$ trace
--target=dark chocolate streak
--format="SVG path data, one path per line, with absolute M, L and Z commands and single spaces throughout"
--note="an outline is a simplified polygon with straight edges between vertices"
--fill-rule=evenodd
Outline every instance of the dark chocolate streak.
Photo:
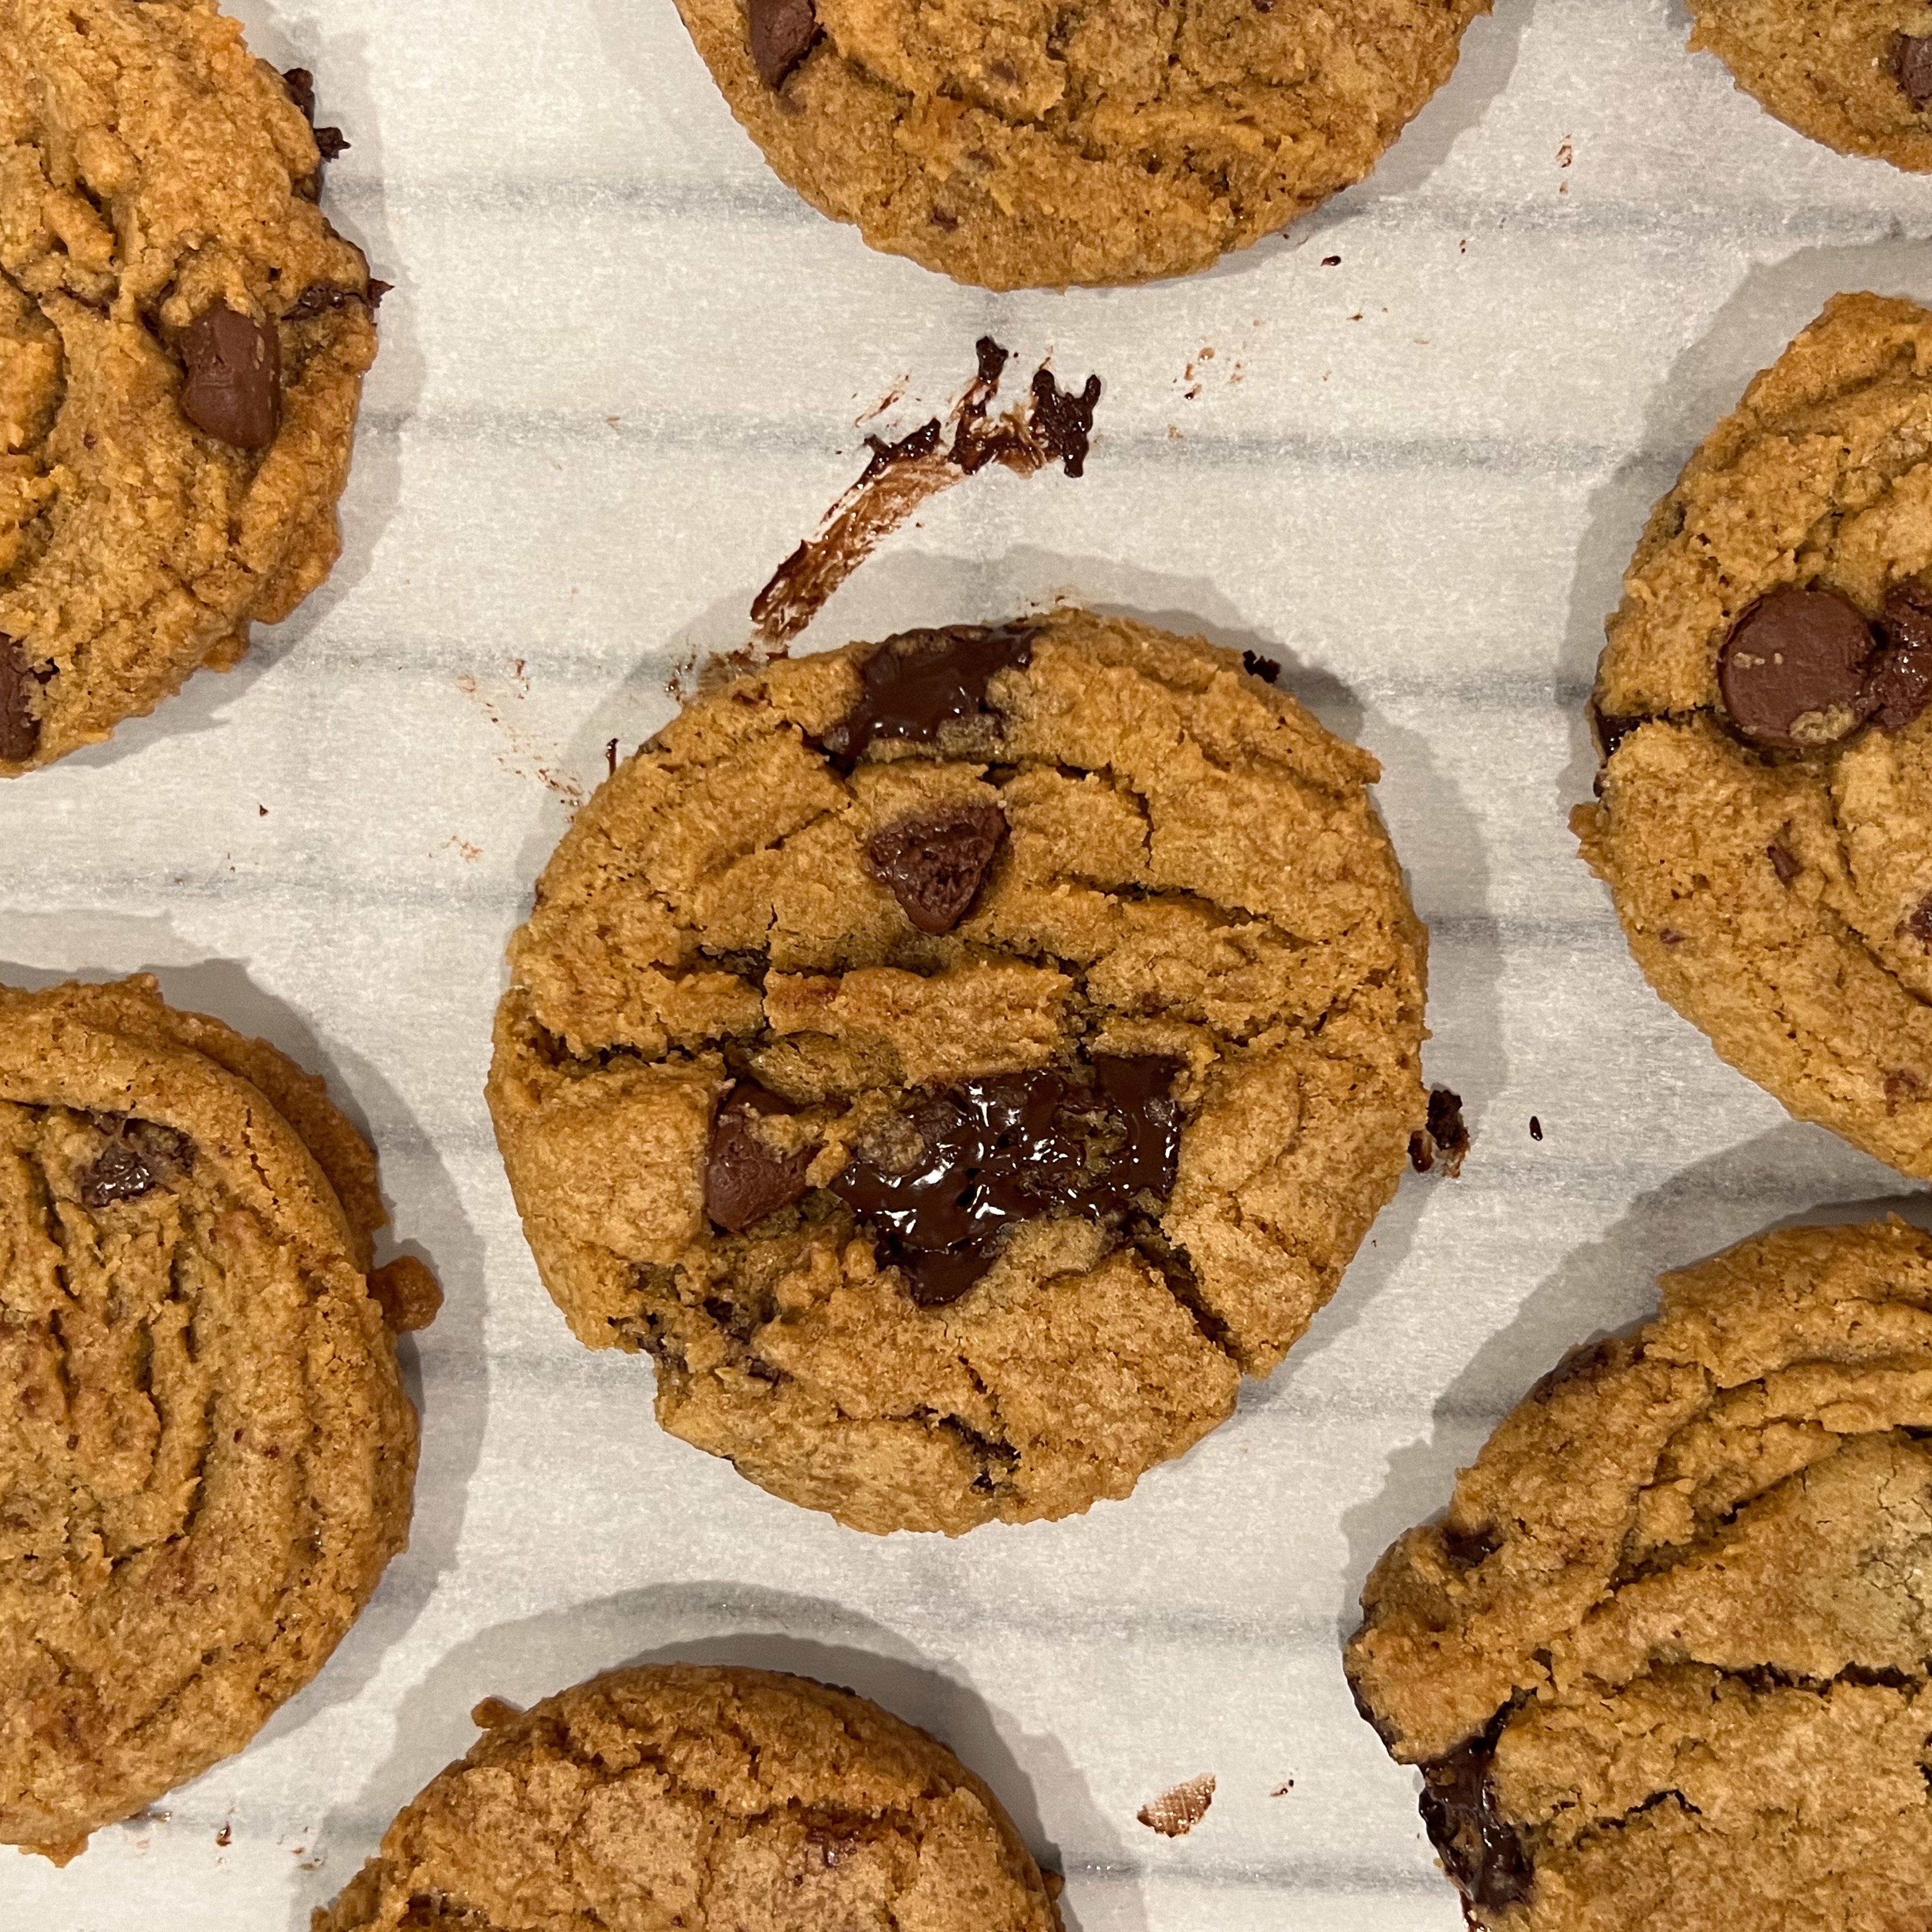
M 860 1154 L 830 1186 L 880 1238 L 880 1259 L 902 1269 L 914 1301 L 929 1307 L 956 1300 L 993 1264 L 1005 1232 L 1016 1222 L 1058 1213 L 1111 1220 L 1166 1198 L 1173 1186 L 1180 1136 L 1180 1109 L 1169 1093 L 1178 1064 L 1161 1058 L 1098 1056 L 1090 1063 L 1094 1086 L 1072 1085 L 1066 1076 L 1048 1069 L 967 1081 L 916 1102 L 905 1117 L 922 1143 L 922 1159 L 910 1171 L 894 1172 Z
M 1503 1820 L 1497 1810 L 1493 1778 L 1496 1744 L 1506 1712 L 1483 1734 L 1422 1767 L 1424 1783 L 1418 1804 L 1425 1828 L 1447 1870 L 1472 1908 L 1498 1911 L 1528 1901 L 1533 1889 L 1534 1870 L 1518 1831 Z
M 853 709 L 824 733 L 820 747 L 842 770 L 849 771 L 876 738 L 930 743 L 945 723 L 986 715 L 986 695 L 991 680 L 1000 670 L 1028 664 L 1036 632 L 1024 624 L 992 628 L 956 626 L 902 633 L 880 644 L 860 664 L 861 694 Z

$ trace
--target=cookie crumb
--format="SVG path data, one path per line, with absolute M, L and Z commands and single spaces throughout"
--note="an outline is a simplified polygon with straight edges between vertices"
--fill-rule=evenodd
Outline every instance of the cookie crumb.
M 232 1841 L 232 1826 L 225 1822 L 216 1833 L 214 1841 L 218 1847 L 225 1849 L 230 1846 Z
M 428 1265 L 414 1256 L 402 1255 L 373 1271 L 368 1278 L 368 1293 L 381 1306 L 385 1322 L 393 1333 L 414 1332 L 429 1326 L 441 1308 L 443 1296 L 440 1284 Z
M 521 1708 L 497 1696 L 488 1696 L 471 1709 L 471 1721 L 478 1730 L 490 1730 L 502 1728 L 524 1714 Z
M 1209 1772 L 1177 1785 L 1142 1807 L 1136 1815 L 1138 1822 L 1169 1838 L 1186 1836 L 1202 1820 L 1211 1805 L 1216 1786 L 1216 1776 Z

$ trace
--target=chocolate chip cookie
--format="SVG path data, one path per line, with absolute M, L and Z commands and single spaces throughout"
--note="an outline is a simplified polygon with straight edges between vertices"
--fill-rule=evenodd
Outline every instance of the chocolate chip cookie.
M 316 206 L 322 161 L 346 145 L 336 128 L 312 129 L 313 80 L 302 70 L 283 76 L 248 54 L 238 26 L 206 0 L 0 0 L 0 776 L 15 776 L 107 736 L 122 719 L 149 711 L 200 667 L 229 668 L 246 650 L 251 622 L 278 622 L 326 578 L 340 548 L 334 508 L 346 478 L 362 376 L 375 354 L 374 284 L 361 253 L 333 231 Z
M 486 1734 L 399 1814 L 374 1858 L 331 1906 L 314 1913 L 314 1932 L 398 1932 L 413 1926 L 679 1928 L 687 1932 L 1059 1932 L 1048 1884 L 992 1791 L 936 1741 L 862 1698 L 804 1678 L 746 1669 L 670 1666 L 616 1670 L 545 1700 L 525 1714 L 491 1699 L 474 1713 Z
M 1489 0 L 1359 0 L 1344 9 L 1260 0 L 1017 0 L 995 10 L 949 0 L 678 0 L 687 27 L 734 112 L 781 176 L 827 215 L 857 224 L 869 244 L 991 289 L 1130 282 L 1192 271 L 1276 230 L 1364 176 L 1455 67 L 1462 32 Z
M 416 1450 L 416 1418 L 398 1383 L 393 1332 L 427 1322 L 440 1297 L 426 1268 L 410 1259 L 371 1272 L 371 1236 L 386 1220 L 371 1152 L 315 1080 L 271 1048 L 208 1018 L 168 1008 L 148 978 L 30 994 L 0 987 L 0 1838 L 64 1862 L 88 1837 L 243 1747 L 275 1709 L 315 1676 L 406 1539 Z
M 1910 302 L 1859 295 L 1838 296 L 1713 432 L 1652 514 L 1610 623 L 1593 704 L 1603 760 L 1598 803 L 1574 815 L 1585 857 L 1610 886 L 1634 956 L 1657 991 L 1708 1034 L 1720 1054 L 1804 1118 L 1821 1123 L 1908 1174 L 1932 1178 L 1932 314 Z
M 763 668 L 700 698 L 615 774 L 579 815 L 541 878 L 533 916 L 512 941 L 488 1095 L 511 1180 L 543 1279 L 584 1343 L 651 1353 L 662 1424 L 776 1492 L 873 1532 L 1059 1516 L 1118 1496 L 1229 1414 L 1242 1373 L 1268 1373 L 1326 1300 L 1396 1178 L 1426 1108 L 1419 1076 L 1425 941 L 1367 789 L 1378 768 L 1227 652 L 1130 622 L 1066 610 L 999 628 L 924 631 Z
M 1399 1760 L 1423 1768 L 1423 1819 L 1474 1925 L 1500 1932 L 1620 1932 L 1666 1926 L 1742 1932 L 1923 1926 L 1932 1824 L 1932 1238 L 1895 1220 L 1864 1227 L 1810 1228 L 1762 1235 L 1664 1280 L 1661 1311 L 1642 1331 L 1576 1352 L 1504 1420 L 1458 1484 L 1444 1521 L 1408 1532 L 1376 1564 L 1346 1661 L 1359 1703 Z
M 1716 53 L 1730 70 L 1739 88 L 1753 95 L 1768 111 L 1798 131 L 1844 153 L 1879 157 L 1909 171 L 1932 171 L 1932 7 L 1922 0 L 1688 0 L 1694 23 L 1690 46 Z

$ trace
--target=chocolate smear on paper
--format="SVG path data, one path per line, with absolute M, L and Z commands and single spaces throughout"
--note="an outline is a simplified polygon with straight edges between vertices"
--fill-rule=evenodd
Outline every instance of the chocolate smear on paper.
M 1033 476 L 1056 461 L 1071 478 L 1082 475 L 1102 382 L 1091 375 L 1078 392 L 1064 389 L 1044 364 L 1034 374 L 1025 398 L 1000 416 L 992 413 L 1011 353 L 988 335 L 978 340 L 976 373 L 944 419 L 935 417 L 894 442 L 868 435 L 869 460 L 860 476 L 831 506 L 815 535 L 800 544 L 754 598 L 751 611 L 759 644 L 775 650 L 800 634 L 872 551 L 933 497 L 995 463 L 1020 476 Z

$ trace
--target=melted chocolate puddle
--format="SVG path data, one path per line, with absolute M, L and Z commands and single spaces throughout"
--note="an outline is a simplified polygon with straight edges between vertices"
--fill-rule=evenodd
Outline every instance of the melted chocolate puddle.
M 895 442 L 868 436 L 869 461 L 857 480 L 831 506 L 815 536 L 801 543 L 754 598 L 751 612 L 760 642 L 779 646 L 801 632 L 873 549 L 931 498 L 995 462 L 1022 476 L 1033 476 L 1055 461 L 1070 478 L 1082 476 L 1102 382 L 1093 374 L 1078 392 L 1062 389 L 1050 368 L 1043 365 L 1034 374 L 1026 399 L 999 417 L 990 416 L 1011 352 L 988 335 L 978 340 L 976 372 L 944 420 L 936 417 Z
M 1178 1063 L 1150 1057 L 1098 1057 L 1092 1062 L 1090 1086 L 1048 1069 L 966 1081 L 918 1102 L 902 1117 L 920 1148 L 911 1165 L 896 1168 L 859 1153 L 830 1186 L 878 1236 L 880 1261 L 902 1269 L 914 1301 L 928 1307 L 958 1300 L 993 1264 L 1007 1230 L 1018 1222 L 1058 1214 L 1117 1221 L 1135 1208 L 1164 1202 L 1173 1186 L 1180 1136 L 1180 1108 L 1170 1094 Z

